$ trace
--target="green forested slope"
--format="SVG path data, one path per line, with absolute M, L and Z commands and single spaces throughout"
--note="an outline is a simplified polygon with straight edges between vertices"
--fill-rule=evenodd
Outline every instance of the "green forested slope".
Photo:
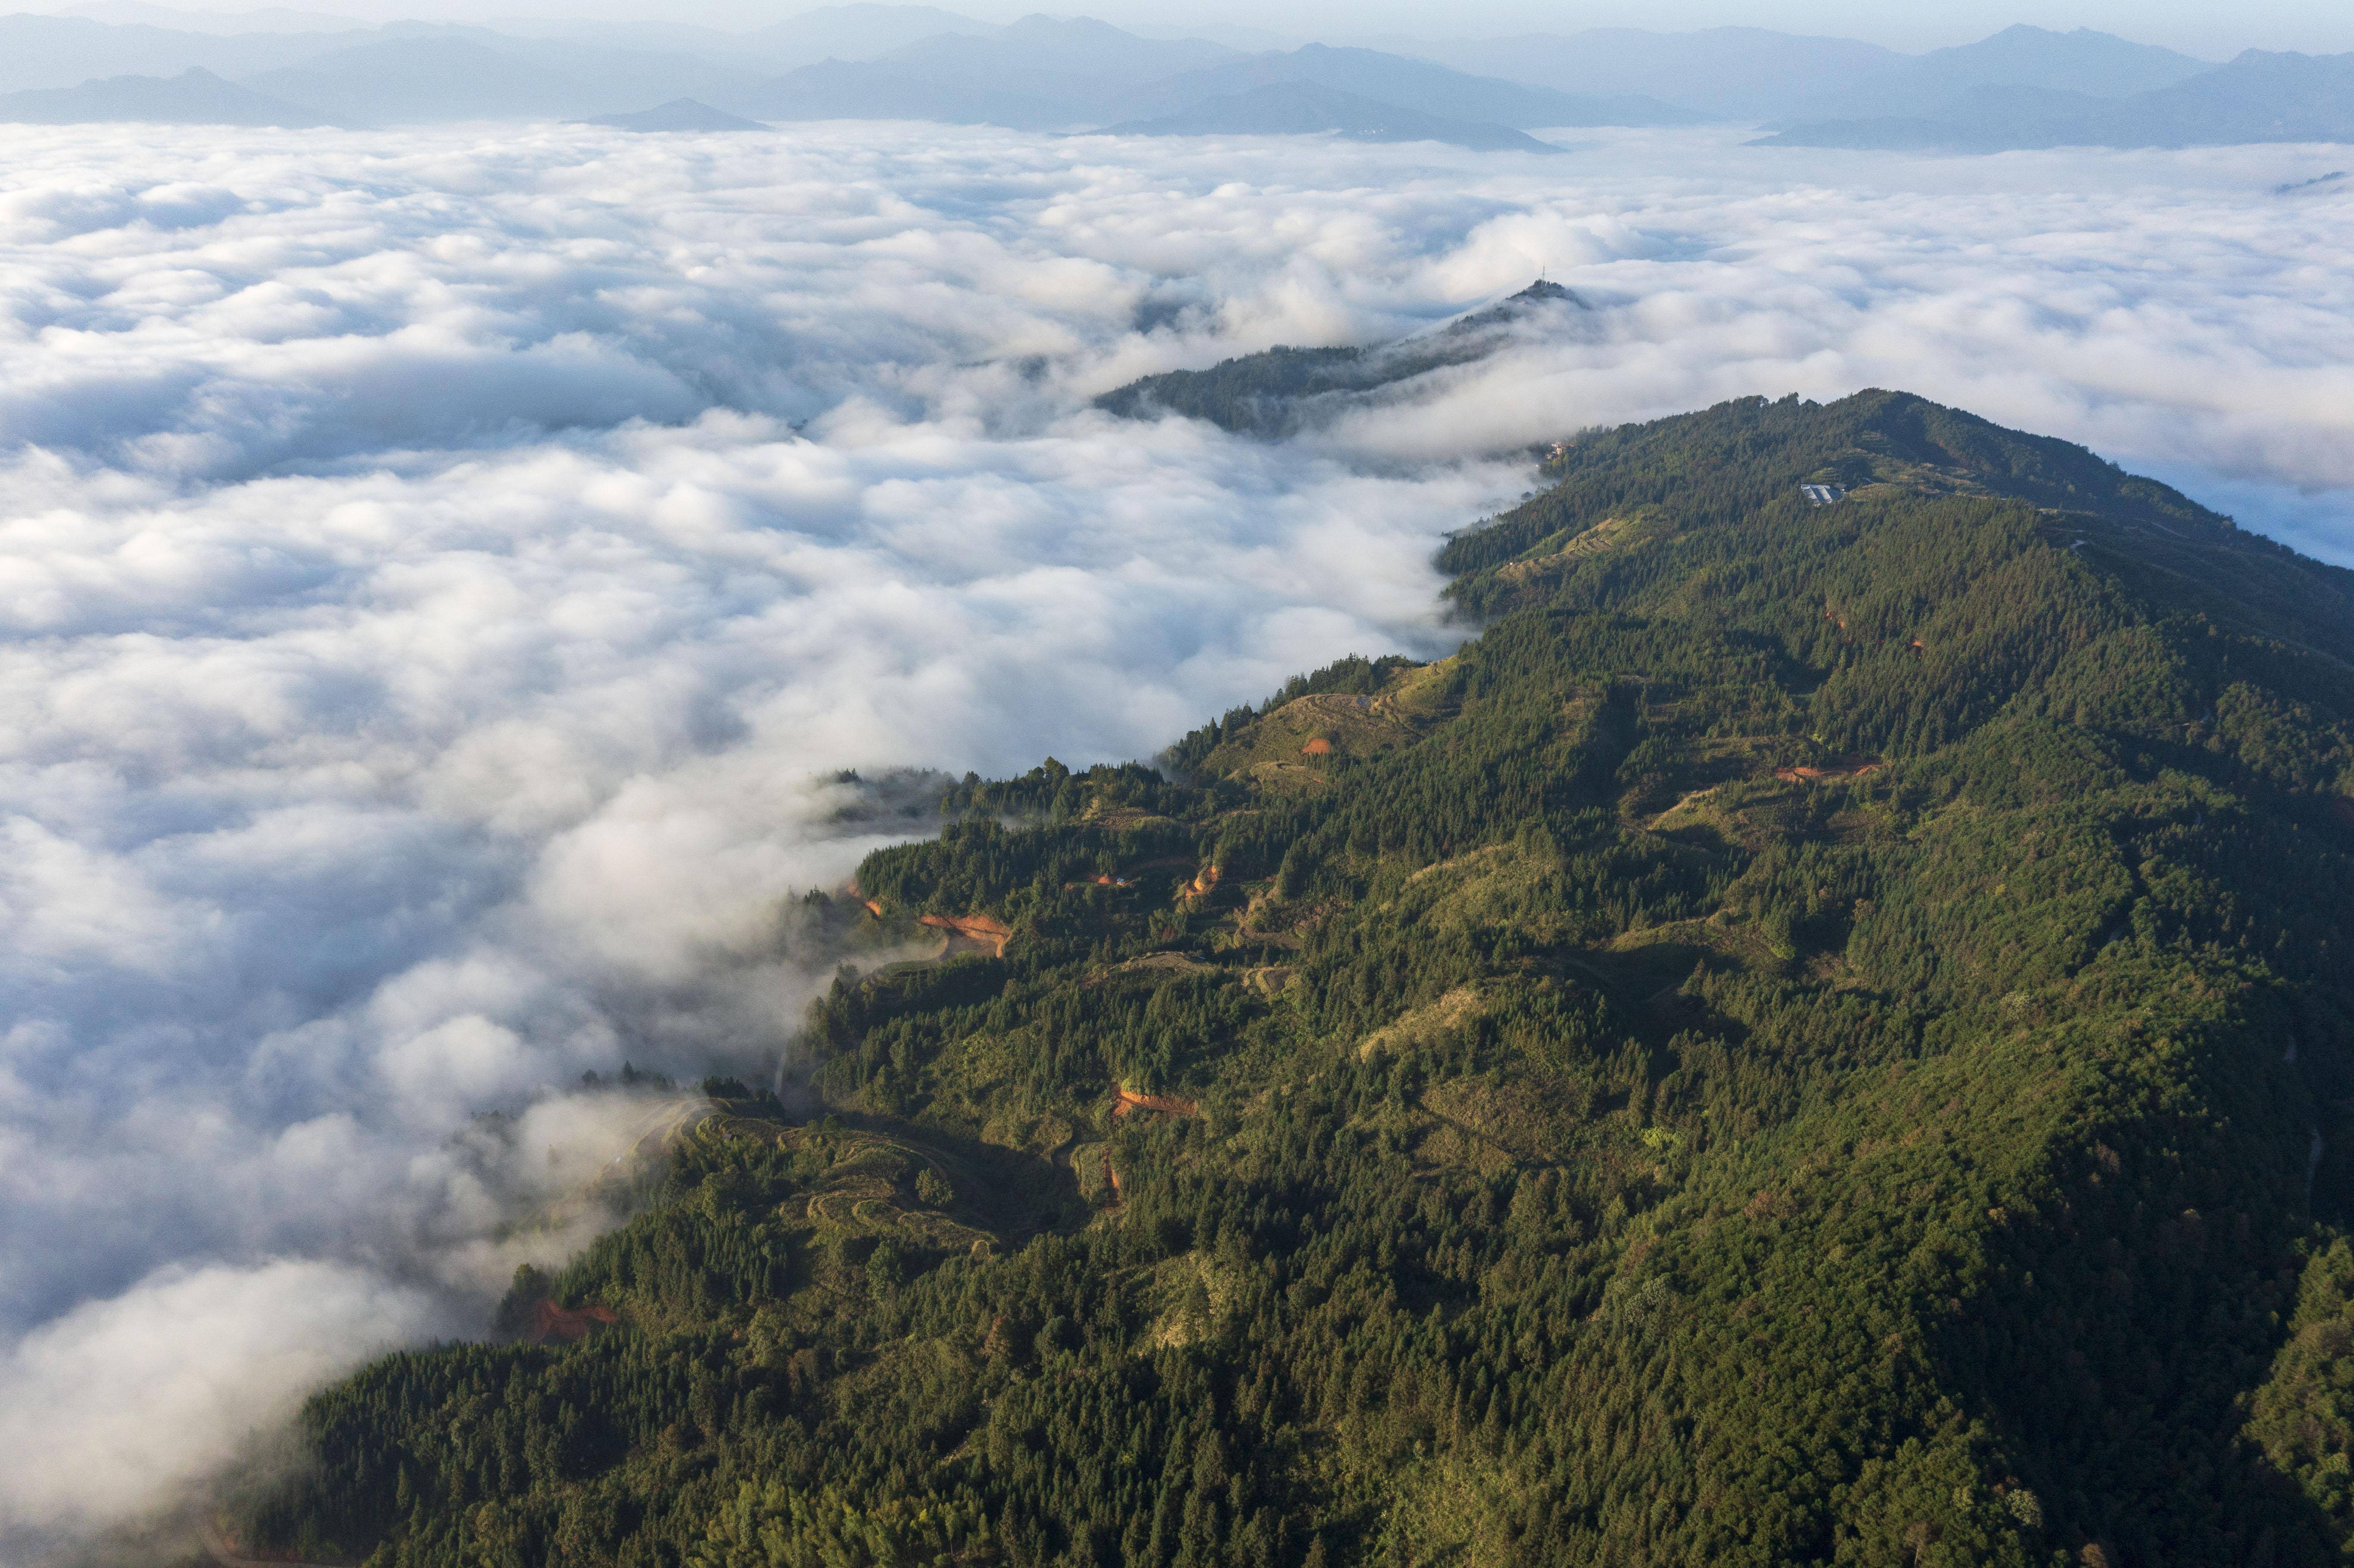
M 869 945 L 927 935 L 920 915 L 991 919 L 935 960 L 843 973 L 810 1018 L 805 1048 L 830 1111 L 808 1120 L 735 1087 L 671 1159 L 640 1217 L 510 1304 L 607 1308 L 619 1322 L 575 1345 L 481 1344 L 395 1355 L 313 1400 L 302 1421 L 315 1463 L 237 1495 L 238 1539 L 296 1554 L 403 1563 L 1003 1564 L 2318 1563 L 2340 1560 L 2354 1520 L 2354 1254 L 2338 1235 L 2354 1189 L 2354 576 L 2297 557 L 2078 450 L 1877 392 L 1828 406 L 1753 400 L 1570 442 L 1548 492 L 1449 545 L 1454 596 L 1486 629 L 1443 663 L 1348 661 L 1185 737 L 1163 769 L 1060 768 L 950 790 L 940 838 L 872 856 L 832 922 Z M 1811 509 L 1795 486 L 1822 477 L 1853 492 Z M 1121 1090 L 1165 1107 L 1111 1114 Z

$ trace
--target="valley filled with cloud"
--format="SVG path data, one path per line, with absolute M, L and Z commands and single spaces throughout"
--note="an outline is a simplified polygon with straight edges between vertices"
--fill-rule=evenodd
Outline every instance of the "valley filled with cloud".
M 2317 556 L 2354 563 L 2354 286 L 2341 262 L 2349 193 L 2306 147 L 2031 153 L 1966 161 L 1744 147 L 1725 130 L 1584 132 L 1560 158 L 1299 141 L 1151 140 L 882 123 L 658 138 L 576 126 L 361 132 L 19 127 L 0 217 L 0 1549 L 120 1525 L 160 1505 L 320 1379 L 385 1344 L 475 1332 L 515 1263 L 562 1252 L 579 1228 L 505 1229 L 631 1146 L 642 1102 L 561 1092 L 592 1069 L 772 1072 L 829 958 L 801 938 L 792 901 L 928 821 L 907 770 L 992 773 L 1150 756 L 1201 720 L 1342 654 L 1450 649 L 1430 557 L 1442 538 L 1533 485 L 1532 448 L 1576 430 L 1744 397 L 1896 387 L 2093 448 Z M 1281 444 L 1098 411 L 1091 399 L 1138 376 L 1284 344 L 1371 343 L 1435 327 L 1546 275 L 1594 308 Z

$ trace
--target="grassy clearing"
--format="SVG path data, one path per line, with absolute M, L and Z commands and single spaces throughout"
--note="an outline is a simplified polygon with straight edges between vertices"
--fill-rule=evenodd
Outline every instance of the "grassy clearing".
M 1673 524 L 1659 507 L 1645 507 L 1625 516 L 1608 517 L 1584 528 L 1559 532 L 1539 542 L 1517 558 L 1498 568 L 1497 577 L 1517 587 L 1566 569 L 1585 559 L 1612 551 L 1622 551 L 1673 532 Z
M 1366 758 L 1409 745 L 1418 732 L 1398 708 L 1383 709 L 1374 695 L 1320 694 L 1301 697 L 1261 717 L 1244 733 L 1212 751 L 1205 768 L 1220 776 L 1281 777 L 1280 768 L 1315 765 L 1329 758 Z

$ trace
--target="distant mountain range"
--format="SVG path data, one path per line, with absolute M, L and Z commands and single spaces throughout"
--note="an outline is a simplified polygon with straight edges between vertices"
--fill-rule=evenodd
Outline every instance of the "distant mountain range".
M 1385 38 L 1383 47 L 1461 69 L 1580 94 L 1636 95 L 1659 100 L 1705 118 L 1762 121 L 1787 114 L 1813 99 L 1909 60 L 1898 52 L 1858 40 L 1790 35 L 1753 27 L 1722 27 L 1674 34 L 1619 28 L 1440 42 Z
M 76 87 L 98 79 L 131 75 L 170 77 L 196 67 L 231 80 L 312 58 L 330 49 L 375 36 L 363 30 L 334 34 L 261 33 L 234 37 L 166 29 L 143 24 L 112 25 L 90 19 L 20 14 L 0 16 L 0 92 Z
M 113 122 L 307 128 L 330 122 L 315 111 L 228 81 L 201 68 L 191 68 L 173 78 L 123 76 L 90 81 L 75 88 L 32 90 L 0 95 L 0 122 L 50 124 Z
M 1620 28 L 1483 40 L 1374 39 L 1388 46 L 1239 49 L 1257 36 L 1149 37 L 1084 17 L 1031 16 L 1002 26 L 927 5 L 827 5 L 744 34 L 673 23 L 509 22 L 497 28 L 403 23 L 364 29 L 297 9 L 256 13 L 243 33 L 236 18 L 129 0 L 82 0 L 74 16 L 0 16 L 0 117 L 21 122 L 142 121 L 175 123 L 384 125 L 480 119 L 606 120 L 651 113 L 685 101 L 738 121 L 885 118 L 1142 134 L 1320 134 L 1527 151 L 1546 128 L 1763 122 L 1766 144 L 1971 152 L 2069 144 L 2168 145 L 2354 138 L 2354 58 L 2251 53 L 2221 66 L 2102 33 L 2012 26 L 1978 43 L 1913 57 L 1854 40 L 1730 27 L 1674 34 Z
M 1523 130 L 1548 127 L 1684 124 L 1705 117 L 1640 95 L 1580 96 L 1499 78 L 1475 76 L 1426 61 L 1369 49 L 1311 44 L 1289 52 L 1267 52 L 1227 58 L 1149 86 L 1129 101 L 1145 112 L 1176 113 L 1187 103 L 1282 83 L 1304 83 L 1370 98 L 1426 114 L 1457 120 L 1488 122 Z
M 1700 116 L 1640 97 L 1585 98 L 1495 78 L 1475 77 L 1432 62 L 1373 50 L 1310 45 L 1295 50 L 1242 54 L 1200 39 L 1149 40 L 1093 21 L 1033 16 L 988 37 L 942 37 L 863 61 L 830 60 L 790 71 L 746 103 L 745 111 L 787 120 L 881 116 L 1049 129 L 1187 122 L 1231 131 L 1243 118 L 1273 124 L 1305 116 L 1321 130 L 1349 99 L 1368 101 L 1396 124 L 1416 116 L 1458 127 L 1443 141 L 1471 133 L 1493 142 L 1492 128 L 1687 123 Z M 1342 114 L 1353 123 L 1370 123 L 1358 107 Z
M 1921 106 L 1978 90 L 2020 88 L 2110 100 L 2168 87 L 2215 69 L 2213 62 L 2087 29 L 2062 33 L 2022 25 L 2013 26 L 1978 42 L 1895 60 L 1850 80 L 1810 92 L 1788 114 L 1857 116 L 1916 113 Z
M 1314 134 L 1363 142 L 1436 142 L 1478 150 L 1507 150 L 1554 154 L 1563 149 L 1506 126 L 1437 116 L 1313 83 L 1286 80 L 1203 101 L 1174 115 L 1110 125 L 1108 133 L 1148 135 L 1252 134 Z
M 1807 122 L 1784 126 L 1759 144 L 1882 150 L 1925 150 L 1976 153 L 2073 145 L 2170 147 L 2278 142 L 2339 142 L 2354 140 L 2354 54 L 2324 57 L 2248 51 L 2228 64 L 2163 86 L 2116 99 L 2033 86 L 1974 86 L 1912 112 Z
M 986 36 L 942 36 L 910 44 L 869 60 L 829 59 L 792 70 L 758 90 L 741 107 L 769 119 L 898 118 L 1006 125 L 1020 129 L 1069 129 L 1118 118 L 1129 95 L 1149 83 L 1231 55 L 1234 51 L 1203 40 L 1148 40 L 1097 21 L 1031 16 Z
M 88 65 L 112 51 L 151 67 L 179 52 L 202 56 L 201 69 L 312 122 L 366 125 L 504 118 L 605 120 L 684 100 L 740 120 L 911 119 L 1058 131 L 1114 125 L 1145 134 L 1329 132 L 1359 139 L 1443 141 L 1468 147 L 1546 150 L 1522 132 L 1535 126 L 1690 123 L 1694 112 L 1638 96 L 1579 96 L 1373 50 L 1321 47 L 1248 54 L 1199 38 L 1150 39 L 1092 19 L 1040 17 L 894 42 L 900 34 L 949 14 L 867 5 L 815 12 L 820 35 L 845 43 L 892 43 L 870 58 L 828 58 L 767 76 L 747 67 L 779 49 L 778 29 L 764 29 L 733 64 L 710 58 L 711 42 L 694 29 L 642 28 L 623 37 L 523 37 L 474 28 L 406 26 L 373 31 L 229 37 L 36 17 L 0 17 L 0 60 L 19 34 L 49 73 Z M 16 118 L 186 122 L 199 100 L 158 74 L 134 72 L 72 88 L 43 88 Z M 256 104 L 216 92 L 221 123 L 265 123 Z
M 578 81 L 462 37 L 397 38 L 335 50 L 306 65 L 264 72 L 249 79 L 255 90 L 291 101 L 334 107 L 336 119 L 363 123 L 505 118 L 561 118 L 599 107 Z

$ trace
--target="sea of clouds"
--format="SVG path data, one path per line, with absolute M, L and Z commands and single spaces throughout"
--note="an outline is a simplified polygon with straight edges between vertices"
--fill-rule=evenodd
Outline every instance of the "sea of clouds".
M 794 930 L 789 900 L 925 821 L 896 769 L 1007 770 L 1150 755 L 1198 720 L 1347 652 L 1443 652 L 1432 548 L 1531 484 L 1530 442 L 1739 395 L 1900 387 L 2093 446 L 2317 555 L 2354 561 L 2354 194 L 2271 192 L 2328 167 L 2327 149 L 2274 148 L 1943 160 L 1747 149 L 1717 132 L 1593 135 L 1559 159 L 1313 143 L 1061 139 L 928 126 L 838 126 L 708 138 L 508 126 L 377 135 L 12 127 L 0 183 L 0 1558 L 15 1562 L 164 1508 L 303 1391 L 379 1346 L 472 1331 L 514 1263 L 578 1244 L 580 1226 L 508 1235 L 506 1222 L 575 1189 L 645 1130 L 646 1101 L 556 1090 L 622 1063 L 767 1075 L 823 963 Z M 1087 399 L 1136 376 L 1271 345 L 1391 337 L 1520 289 L 1543 270 L 1598 307 L 1579 329 L 1448 375 L 1437 395 L 1270 447 L 1185 422 L 1115 422 Z

